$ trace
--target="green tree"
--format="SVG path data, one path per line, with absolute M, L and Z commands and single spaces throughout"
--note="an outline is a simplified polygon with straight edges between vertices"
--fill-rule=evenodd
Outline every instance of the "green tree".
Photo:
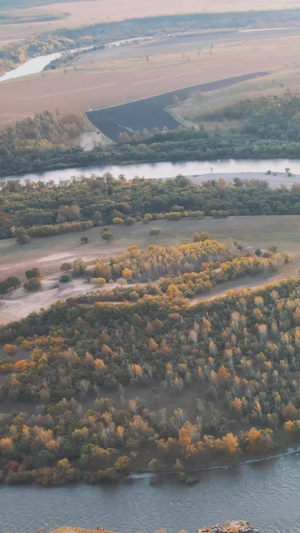
M 155 237 L 158 238 L 160 236 L 161 232 L 162 231 L 158 228 L 151 228 L 149 232 L 149 234 L 151 237 Z
M 25 275 L 28 280 L 33 278 L 40 279 L 44 276 L 43 275 L 39 268 L 35 267 L 34 267 L 30 269 L 28 269 L 25 273 Z
M 113 236 L 112 232 L 108 231 L 104 231 L 106 232 L 103 232 L 102 236 L 103 240 L 110 242 L 113 240 Z
M 24 228 L 20 227 L 21 228 L 17 228 L 14 233 L 15 233 L 16 241 L 17 239 L 18 244 L 25 244 L 29 243 L 31 239 L 27 232 Z
M 29 279 L 25 282 L 23 286 L 26 291 L 29 292 L 35 292 L 40 290 L 41 288 L 41 282 L 40 278 L 33 278 L 33 277 Z

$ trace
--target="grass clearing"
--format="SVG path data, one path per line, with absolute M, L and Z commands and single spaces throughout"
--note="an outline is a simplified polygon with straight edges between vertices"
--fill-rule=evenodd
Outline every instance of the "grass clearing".
M 151 244 L 157 244 L 165 246 L 186 242 L 191 242 L 194 231 L 208 231 L 213 239 L 223 242 L 229 237 L 236 239 L 245 247 L 250 246 L 266 249 L 275 244 L 280 250 L 289 252 L 295 260 L 285 268 L 285 275 L 296 275 L 300 267 L 300 216 L 295 215 L 275 216 L 264 216 L 230 217 L 226 219 L 215 219 L 208 217 L 201 220 L 186 218 L 174 223 L 166 220 L 154 221 L 148 224 L 138 223 L 130 227 L 114 225 L 109 228 L 114 233 L 114 239 L 110 245 L 104 242 L 101 236 L 102 228 L 93 228 L 87 231 L 78 233 L 71 233 L 43 238 L 34 238 L 28 245 L 18 245 L 14 238 L 0 241 L 0 273 L 1 279 L 5 279 L 8 275 L 16 275 L 24 279 L 24 271 L 34 266 L 38 266 L 46 276 L 58 274 L 61 263 L 81 257 L 88 262 L 92 262 L 96 257 L 106 261 L 113 255 L 120 253 L 127 249 L 130 245 L 135 244 L 144 249 Z M 151 227 L 158 227 L 162 231 L 160 239 L 150 237 L 149 232 Z M 87 245 L 81 245 L 80 240 L 82 235 L 86 235 L 90 241 Z
M 42 290 L 37 293 L 26 293 L 22 287 L 0 298 L 0 325 L 22 318 L 33 312 L 37 312 L 42 308 L 47 308 L 58 299 L 63 300 L 98 289 L 95 285 L 87 284 L 86 280 L 79 278 L 64 284 L 58 283 L 61 274 L 60 265 L 64 262 L 71 262 L 80 257 L 88 263 L 99 257 L 103 261 L 109 261 L 110 257 L 123 252 L 132 244 L 139 245 L 143 250 L 152 243 L 165 246 L 192 241 L 194 231 L 208 231 L 213 239 L 223 242 L 230 237 L 236 239 L 245 247 L 267 249 L 274 244 L 280 250 L 289 252 L 293 258 L 292 263 L 287 264 L 277 273 L 268 273 L 253 277 L 249 276 L 216 285 L 210 292 L 191 299 L 191 304 L 226 294 L 229 289 L 252 288 L 278 281 L 288 276 L 297 276 L 300 268 L 300 216 L 250 216 L 248 217 L 230 217 L 226 219 L 213 219 L 209 217 L 200 220 L 186 219 L 173 223 L 165 220 L 152 222 L 146 225 L 141 222 L 129 227 L 115 225 L 110 228 L 115 238 L 111 244 L 105 243 L 101 236 L 101 228 L 93 228 L 83 234 L 89 237 L 90 242 L 85 246 L 80 243 L 81 233 L 73 233 L 45 238 L 32 239 L 28 245 L 18 245 L 14 239 L 0 241 L 0 279 L 4 279 L 10 275 L 18 275 L 23 281 L 25 270 L 34 267 L 39 267 L 46 277 L 42 282 Z M 150 237 L 149 233 L 150 227 L 158 227 L 162 231 L 160 239 Z M 103 289 L 113 288 L 114 284 L 108 284 Z

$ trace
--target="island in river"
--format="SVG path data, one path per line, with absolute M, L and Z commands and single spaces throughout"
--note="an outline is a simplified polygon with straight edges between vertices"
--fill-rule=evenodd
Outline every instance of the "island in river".
M 248 522 L 244 521 L 227 521 L 225 526 L 216 525 L 211 528 L 209 527 L 205 527 L 197 530 L 197 533 L 261 533 L 256 529 Z M 101 528 L 99 525 L 96 529 L 91 530 L 89 529 L 62 527 L 50 533 L 111 533 L 111 532 Z M 166 531 L 165 529 L 160 531 Z

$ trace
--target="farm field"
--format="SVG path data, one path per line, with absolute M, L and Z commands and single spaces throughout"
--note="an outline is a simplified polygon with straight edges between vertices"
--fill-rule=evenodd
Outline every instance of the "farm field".
M 252 74 L 230 78 L 187 88 L 176 91 L 165 93 L 161 95 L 131 103 L 100 110 L 91 111 L 87 113 L 89 120 L 105 135 L 115 141 L 117 141 L 120 133 L 129 130 L 132 132 L 146 128 L 150 130 L 156 127 L 160 129 L 167 128 L 173 130 L 177 129 L 180 123 L 173 118 L 171 114 L 164 109 L 172 104 L 174 98 L 179 98 L 179 100 L 184 100 L 193 94 L 212 91 L 216 88 L 219 89 L 241 83 L 248 79 L 257 78 L 267 73 L 254 73 Z
M 80 242 L 81 233 L 34 239 L 27 245 L 21 246 L 11 239 L 0 242 L 0 274 L 4 279 L 8 275 L 17 275 L 24 279 L 24 271 L 34 266 L 40 268 L 47 278 L 43 283 L 43 290 L 36 295 L 27 295 L 23 289 L 18 289 L 0 300 L 0 324 L 9 321 L 16 317 L 21 318 L 33 311 L 37 311 L 42 307 L 47 307 L 58 299 L 64 299 L 95 289 L 80 279 L 75 280 L 63 287 L 56 288 L 59 276 L 59 268 L 62 263 L 72 261 L 80 257 L 90 264 L 97 257 L 106 262 L 111 256 L 123 252 L 132 244 L 139 245 L 143 250 L 152 243 L 165 246 L 190 241 L 195 231 L 209 231 L 212 238 L 224 242 L 229 237 L 236 239 L 244 246 L 266 249 L 275 244 L 280 250 L 287 251 L 294 260 L 282 268 L 279 273 L 239 279 L 216 286 L 208 293 L 192 299 L 192 304 L 226 294 L 227 290 L 232 289 L 263 286 L 271 282 L 275 282 L 288 276 L 297 276 L 300 268 L 300 216 L 249 216 L 247 217 L 231 217 L 219 220 L 208 218 L 202 220 L 186 219 L 173 223 L 166 221 L 156 221 L 150 224 L 137 223 L 134 227 L 111 226 L 115 239 L 110 245 L 101 240 L 101 228 L 94 228 L 83 233 L 90 238 L 90 243 L 83 246 Z M 153 240 L 149 235 L 149 229 L 154 226 L 162 229 L 161 238 Z
M 76 109 L 84 111 L 109 107 L 139 100 L 172 91 L 177 91 L 184 88 L 260 71 L 270 72 L 275 78 L 277 72 L 287 67 L 296 73 L 298 72 L 297 50 L 300 43 L 300 35 L 293 35 L 289 37 L 258 38 L 247 42 L 242 37 L 240 41 L 216 44 L 212 50 L 205 47 L 198 56 L 199 40 L 189 42 L 190 54 L 185 47 L 184 55 L 178 52 L 165 55 L 152 55 L 147 62 L 145 51 L 139 57 L 79 66 L 70 66 L 65 70 L 59 69 L 4 82 L 0 84 L 0 124 L 4 125 L 21 117 L 28 116 L 46 109 L 53 110 L 57 108 L 63 113 Z M 257 87 L 261 85 L 256 79 Z

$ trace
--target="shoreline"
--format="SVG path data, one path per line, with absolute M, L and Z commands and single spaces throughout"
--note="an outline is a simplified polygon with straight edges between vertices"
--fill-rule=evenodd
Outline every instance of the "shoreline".
M 265 462 L 282 458 L 294 455 L 300 453 L 300 445 L 296 448 L 288 448 L 286 451 L 271 455 L 263 455 L 257 458 L 253 458 L 245 459 L 241 461 L 223 464 L 216 464 L 205 466 L 199 467 L 195 467 L 187 468 L 181 471 L 179 470 L 170 470 L 154 472 L 149 471 L 139 472 L 133 472 L 129 474 L 125 479 L 150 479 L 153 477 L 176 475 L 178 475 L 182 472 L 187 473 L 185 474 L 191 473 L 211 471 L 220 470 L 226 470 L 237 467 L 241 466 L 245 466 L 249 464 L 253 464 Z

